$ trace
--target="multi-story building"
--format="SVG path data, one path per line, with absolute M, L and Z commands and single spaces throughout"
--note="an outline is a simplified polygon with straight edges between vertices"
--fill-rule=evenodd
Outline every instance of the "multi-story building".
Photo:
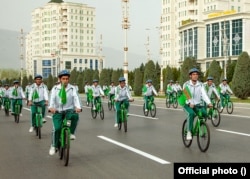
M 103 68 L 104 58 L 98 51 L 96 46 L 95 27 L 95 8 L 87 6 L 86 4 L 65 2 L 59 0 L 55 1 L 52 1 L 43 6 L 32 11 L 32 28 L 26 37 L 26 66 L 28 75 L 42 74 L 46 78 L 51 74 L 55 77 L 61 69 L 66 69 L 70 71 L 74 69 L 78 71 L 82 71 L 86 69 L 100 70 Z
M 250 1 L 246 0 L 162 0 L 162 20 L 161 24 L 162 40 L 163 53 L 162 58 L 163 66 L 180 67 L 180 66 L 186 57 L 194 57 L 201 66 L 202 71 L 206 71 L 213 60 L 219 61 L 221 67 L 224 68 L 225 64 L 230 57 L 232 60 L 236 60 L 242 51 L 246 51 L 250 53 L 250 43 L 246 43 L 250 41 L 250 34 L 248 33 L 250 30 Z

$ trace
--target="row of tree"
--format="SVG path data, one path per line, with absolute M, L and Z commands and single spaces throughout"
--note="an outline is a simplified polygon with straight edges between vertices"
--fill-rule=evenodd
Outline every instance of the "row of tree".
M 250 58 L 247 52 L 242 52 L 237 61 L 232 62 L 229 58 L 227 65 L 227 74 L 226 74 L 228 82 L 230 85 L 234 93 L 238 98 L 245 99 L 250 96 Z M 119 77 L 123 76 L 123 69 L 116 69 L 108 68 L 101 71 L 88 69 L 81 72 L 74 70 L 71 71 L 70 83 L 78 85 L 80 93 L 84 92 L 84 88 L 85 82 L 89 82 L 89 84 L 92 84 L 93 79 L 98 79 L 100 85 L 109 84 L 113 81 L 117 86 Z M 132 71 L 129 71 L 128 78 L 129 84 L 132 88 L 135 95 L 141 95 L 142 87 L 145 83 L 147 79 L 151 79 L 157 91 L 161 90 L 160 89 L 160 82 L 161 70 L 160 66 L 157 61 L 155 64 L 151 59 L 145 65 L 141 63 L 140 67 L 136 68 Z M 168 66 L 162 70 L 163 76 L 163 90 L 165 91 L 166 87 L 170 80 L 177 81 L 181 84 L 189 80 L 189 70 L 194 67 L 200 69 L 200 66 L 197 62 L 197 60 L 191 57 L 187 57 L 184 61 L 180 68 L 172 68 Z M 208 76 L 213 76 L 215 85 L 219 85 L 224 77 L 224 70 L 220 66 L 218 62 L 214 60 L 211 63 L 208 70 L 204 73 L 200 73 L 199 80 L 205 82 Z M 47 84 L 49 91 L 53 86 L 53 85 L 59 80 L 51 75 L 43 81 Z M 24 76 L 22 83 L 23 89 L 29 82 L 33 82 L 32 76 Z M 6 79 L 1 83 L 12 83 L 15 78 L 8 79 L 4 78 Z

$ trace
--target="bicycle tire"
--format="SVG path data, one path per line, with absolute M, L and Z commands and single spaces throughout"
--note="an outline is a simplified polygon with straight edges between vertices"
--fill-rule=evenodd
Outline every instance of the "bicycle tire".
M 150 114 L 151 112 L 151 117 L 155 117 L 156 115 L 156 107 L 155 103 L 152 103 L 151 105 Z
M 67 130 L 64 130 L 64 143 L 63 152 L 64 166 L 68 166 L 69 158 L 70 145 L 69 130 L 65 129 Z
M 122 113 L 122 110 L 120 110 L 118 122 L 118 130 L 121 130 L 122 124 L 122 120 L 121 119 L 122 115 L 121 117 Z
M 95 110 L 93 110 L 93 103 L 91 106 L 91 114 L 93 119 L 95 119 L 97 115 L 97 111 Z
M 103 121 L 104 117 L 104 109 L 102 104 L 101 103 L 100 110 L 100 117 Z
M 175 108 L 175 110 L 178 106 L 178 102 L 176 98 L 175 97 L 173 104 L 173 108 Z
M 112 109 L 112 102 L 110 101 L 108 101 L 108 108 L 110 112 Z
M 184 146 L 188 148 L 189 147 L 191 146 L 192 142 L 192 140 L 186 140 L 187 132 L 187 119 L 185 119 L 182 126 L 182 139 Z
M 145 116 L 148 116 L 148 111 L 145 111 L 145 102 L 143 105 L 143 112 Z
M 220 113 L 224 112 L 223 111 L 223 107 L 221 110 L 221 103 L 219 99 L 217 103 L 217 108 Z
M 167 97 L 166 100 L 166 107 L 169 108 L 170 108 L 170 103 Z
M 233 102 L 230 100 L 229 100 L 226 107 L 227 111 L 228 114 L 232 114 L 233 112 L 233 108 L 234 110 L 233 106 Z
M 208 126 L 206 122 L 201 121 L 200 124 L 200 126 L 198 130 L 197 139 L 198 146 L 201 152 L 206 152 L 208 150 L 210 142 L 210 131 Z
M 212 124 L 214 127 L 218 127 L 220 123 L 221 119 L 220 113 L 218 109 L 216 108 L 214 108 L 211 115 L 211 120 Z
M 127 132 L 127 111 L 125 108 L 123 111 L 124 120 L 123 123 L 124 127 L 124 131 Z

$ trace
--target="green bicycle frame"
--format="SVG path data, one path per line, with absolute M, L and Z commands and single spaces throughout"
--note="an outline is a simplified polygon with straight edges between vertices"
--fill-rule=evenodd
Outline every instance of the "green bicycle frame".
M 192 131 L 192 134 L 195 136 L 199 135 L 199 136 L 203 135 L 200 133 L 198 135 L 198 131 L 201 132 L 203 131 L 201 129 L 200 131 L 201 123 L 206 121 L 204 119 L 204 118 L 201 111 L 201 107 L 200 109 L 199 107 L 197 117 L 198 117 L 196 121 L 195 125 Z
M 65 140 L 64 142 L 65 135 L 64 137 L 65 133 L 64 131 L 68 131 L 68 145 L 70 141 L 70 129 L 68 125 L 67 126 L 67 121 L 66 117 L 65 117 L 62 123 L 61 133 L 60 134 L 60 140 L 61 138 L 60 143 L 62 148 L 63 147 L 65 146 Z
M 41 106 L 37 106 L 36 119 L 36 127 L 42 127 L 42 113 L 41 110 L 42 112 L 42 107 Z
M 123 102 L 121 105 L 120 114 L 121 118 L 121 122 L 124 122 L 125 118 L 126 113 L 124 116 L 123 114 L 127 112 L 126 111 L 125 105 Z
M 20 99 L 16 99 L 16 104 L 14 106 L 14 112 L 17 116 L 18 115 L 21 113 L 21 100 Z

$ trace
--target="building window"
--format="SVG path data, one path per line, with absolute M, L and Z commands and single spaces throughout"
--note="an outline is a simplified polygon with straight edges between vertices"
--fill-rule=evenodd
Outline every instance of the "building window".
M 37 61 L 35 60 L 33 61 L 34 65 L 34 77 L 37 73 Z
M 74 63 L 77 63 L 77 59 L 74 59 Z
M 233 20 L 232 23 L 232 44 L 231 42 L 232 48 L 232 55 L 239 55 L 242 51 L 242 19 L 237 19 L 239 20 Z
M 42 62 L 42 66 L 51 66 L 51 60 L 43 60 Z
M 42 72 L 44 78 L 48 78 L 51 73 L 51 68 L 44 68 L 43 67 Z
M 82 59 L 79 59 L 79 63 L 82 64 Z
M 56 59 L 53 59 L 52 63 L 54 67 L 56 64 Z
M 93 61 L 94 60 L 90 59 L 90 69 L 93 69 Z
M 82 67 L 79 67 L 79 71 L 82 72 Z
M 220 37 L 219 33 L 220 35 L 219 30 L 219 23 L 215 23 L 213 24 L 212 25 L 212 57 L 218 57 L 219 55 L 219 41 Z
M 98 60 L 96 58 L 95 63 L 95 69 L 98 70 Z
M 85 64 L 89 63 L 88 62 L 87 58 L 86 60 L 85 58 Z
M 71 70 L 71 61 L 66 61 L 65 64 L 65 69 L 70 70 Z
M 198 29 L 196 26 L 194 29 L 194 37 L 193 44 L 193 48 L 194 52 L 193 50 L 193 55 L 195 58 L 196 59 L 197 59 L 198 53 Z
M 207 25 L 206 28 L 206 57 L 209 58 L 211 57 L 211 45 L 210 47 L 211 43 L 211 37 L 210 32 L 211 34 L 210 25 Z

